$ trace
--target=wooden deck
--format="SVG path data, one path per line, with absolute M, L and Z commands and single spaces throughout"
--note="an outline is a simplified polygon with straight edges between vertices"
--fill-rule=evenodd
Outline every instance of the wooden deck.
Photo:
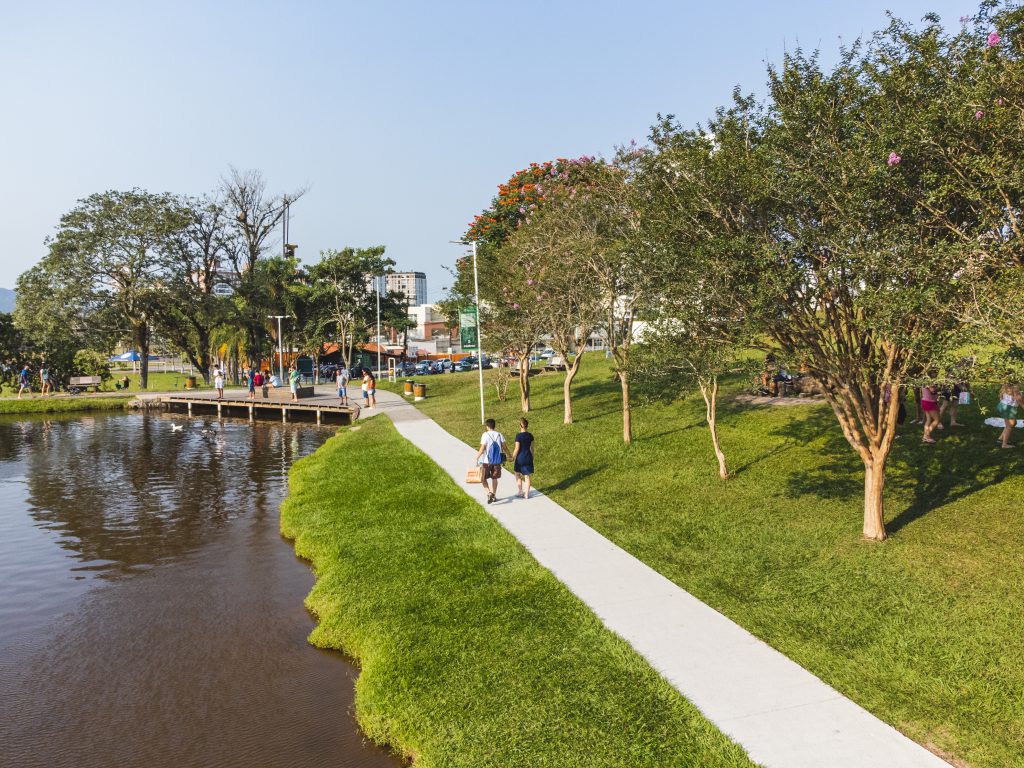
M 214 393 L 178 394 L 164 396 L 161 400 L 174 410 L 185 410 L 189 414 L 214 412 L 219 416 L 246 416 L 250 419 L 272 415 L 284 422 L 291 420 L 314 420 L 318 424 L 329 423 L 348 425 L 357 419 L 360 409 L 358 405 L 341 405 L 336 397 L 317 395 L 295 401 L 264 398 L 258 393 L 254 400 L 250 400 L 245 392 L 238 394 L 230 391 L 219 400 Z

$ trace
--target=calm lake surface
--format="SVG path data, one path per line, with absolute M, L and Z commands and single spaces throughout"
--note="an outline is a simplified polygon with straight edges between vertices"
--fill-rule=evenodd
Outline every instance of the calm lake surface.
M 0 419 L 0 766 L 35 767 L 341 766 L 355 768 L 399 765 L 398 761 L 364 741 L 352 716 L 354 669 L 341 655 L 315 650 L 305 642 L 314 623 L 302 605 L 314 579 L 279 533 L 279 511 L 291 462 L 314 451 L 332 432 L 311 427 L 173 417 L 185 430 L 172 433 L 170 415 L 119 414 L 70 418 Z

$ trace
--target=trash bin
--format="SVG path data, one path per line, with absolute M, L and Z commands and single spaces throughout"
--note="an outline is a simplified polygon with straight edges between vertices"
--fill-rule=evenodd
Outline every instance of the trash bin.
M 414 392 L 414 388 L 415 382 L 411 380 L 406 380 L 403 384 L 403 393 L 405 397 L 409 397 L 413 396 Z
M 185 380 L 185 389 L 190 390 L 196 389 L 197 381 L 196 376 L 188 376 Z
M 414 401 L 420 401 L 426 399 L 426 385 L 422 383 L 415 383 L 413 388 L 414 394 Z

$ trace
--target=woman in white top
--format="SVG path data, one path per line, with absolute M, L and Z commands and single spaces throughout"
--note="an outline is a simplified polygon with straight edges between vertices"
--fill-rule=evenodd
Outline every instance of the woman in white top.
M 481 438 L 480 447 L 476 458 L 483 468 L 482 483 L 486 491 L 489 479 L 491 483 L 491 488 L 488 492 L 487 503 L 493 503 L 496 499 L 498 480 L 501 476 L 501 466 L 505 460 L 505 439 L 501 433 L 496 431 L 494 419 L 486 419 L 485 424 L 486 429 Z
M 214 384 L 217 394 L 217 399 L 222 399 L 224 394 L 224 378 L 220 368 L 215 369 Z

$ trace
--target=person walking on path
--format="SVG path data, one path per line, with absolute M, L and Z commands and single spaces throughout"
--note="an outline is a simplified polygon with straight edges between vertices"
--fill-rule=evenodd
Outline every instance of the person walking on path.
M 28 391 L 31 393 L 29 368 L 28 364 L 25 364 L 19 375 L 19 384 L 18 399 L 20 400 L 24 391 Z
M 247 372 L 248 396 L 250 400 L 255 400 L 256 384 L 256 372 L 254 368 L 250 367 Z
M 336 375 L 336 379 L 338 390 L 338 396 L 341 402 L 341 405 L 348 405 L 347 387 L 350 379 L 350 375 L 349 370 L 343 366 L 338 369 Z
M 294 401 L 298 400 L 297 393 L 300 382 L 301 374 L 294 365 L 289 367 L 289 383 L 291 396 L 291 400 Z
M 49 380 L 49 371 L 44 362 L 39 371 L 41 386 L 41 394 L 45 396 L 52 391 Z
M 496 499 L 498 480 L 501 476 L 501 467 L 505 459 L 504 451 L 506 443 L 504 436 L 496 430 L 496 424 L 494 419 L 486 419 L 485 424 L 485 431 L 481 437 L 480 446 L 476 457 L 477 461 L 483 468 L 482 483 L 487 494 L 487 504 L 493 503 Z M 487 489 L 488 479 L 491 483 L 491 490 Z
M 934 385 L 926 385 L 921 388 L 921 409 L 923 413 L 924 421 L 924 431 L 922 442 L 928 444 L 932 444 L 936 442 L 932 437 L 932 433 L 939 424 L 938 388 Z
M 997 411 L 1000 417 L 1004 419 L 1004 427 L 998 441 L 1003 449 L 1012 448 L 1016 445 L 1010 443 L 1010 438 L 1017 422 L 1018 411 L 1024 404 L 1018 384 L 1004 383 L 1000 390 Z
M 528 422 L 527 418 L 520 418 L 520 431 L 515 435 L 512 459 L 518 489 L 517 498 L 529 499 L 532 481 L 532 475 L 534 471 L 534 436 L 528 430 Z
M 217 399 L 223 399 L 224 393 L 224 378 L 223 374 L 219 368 L 216 368 L 214 374 L 214 384 L 217 394 Z

